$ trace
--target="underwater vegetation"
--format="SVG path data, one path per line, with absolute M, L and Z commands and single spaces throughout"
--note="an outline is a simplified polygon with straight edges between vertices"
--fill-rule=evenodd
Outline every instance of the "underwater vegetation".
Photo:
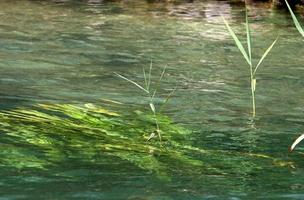
M 252 44 L 251 33 L 248 20 L 247 8 L 246 10 L 246 27 L 247 45 L 247 49 L 246 51 L 244 47 L 224 17 L 222 17 L 223 20 L 230 34 L 239 50 L 245 59 L 248 65 L 249 65 L 250 75 L 251 92 L 252 100 L 252 117 L 254 118 L 256 114 L 255 92 L 256 90 L 257 84 L 256 75 L 257 71 L 265 58 L 266 58 L 268 54 L 271 50 L 277 41 L 278 37 L 275 39 L 273 43 L 269 46 L 261 57 L 256 65 L 254 65 L 252 58 Z
M 151 131 L 155 129 L 154 114 L 148 114 L 138 111 L 123 114 L 92 104 L 79 105 L 61 104 L 40 104 L 35 106 L 1 111 L 0 116 L 0 126 L 2 141 L 0 155 L 0 162 L 3 169 L 25 170 L 29 169 L 44 170 L 60 165 L 68 158 L 87 163 L 94 163 L 103 162 L 102 155 L 112 156 L 127 162 L 153 174 L 157 177 L 164 180 L 170 180 L 174 172 L 189 174 L 232 175 L 237 174 L 241 175 L 262 170 L 259 163 L 268 163 L 270 168 L 291 166 L 290 162 L 285 162 L 267 155 L 244 152 L 216 150 L 206 150 L 192 145 L 190 139 L 193 132 L 172 122 L 167 116 L 158 115 L 158 122 L 162 128 L 162 146 L 159 140 L 146 141 Z

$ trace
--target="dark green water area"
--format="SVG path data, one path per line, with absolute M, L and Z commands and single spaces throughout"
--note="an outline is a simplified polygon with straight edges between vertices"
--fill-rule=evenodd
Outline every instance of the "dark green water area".
M 279 40 L 258 71 L 256 96 L 257 116 L 252 120 L 251 109 L 250 74 L 246 63 L 226 29 L 220 14 L 224 16 L 244 43 L 246 39 L 244 4 L 226 1 L 195 1 L 191 3 L 158 3 L 138 0 L 113 2 L 103 1 L 28 1 L 2 0 L 0 6 L 0 200 L 35 199 L 61 200 L 66 199 L 153 200 L 248 199 L 304 199 L 304 145 L 300 144 L 293 153 L 288 154 L 288 148 L 295 138 L 304 131 L 304 41 L 295 28 L 288 12 L 275 9 L 268 3 L 248 4 L 248 12 L 252 35 L 253 58 L 258 58 L 279 34 Z M 144 85 L 143 68 L 149 68 L 152 59 L 153 66 L 151 80 L 154 85 L 166 65 L 165 77 L 155 99 L 155 107 L 159 109 L 167 94 L 178 87 L 161 114 L 157 115 L 163 141 L 156 137 L 147 141 L 151 133 L 155 131 L 155 121 L 149 105 L 149 99 L 138 88 L 114 74 L 120 74 Z

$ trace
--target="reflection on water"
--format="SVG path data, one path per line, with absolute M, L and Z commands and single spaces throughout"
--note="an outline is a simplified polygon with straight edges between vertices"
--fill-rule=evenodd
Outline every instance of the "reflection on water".
M 100 104 L 102 98 L 120 101 L 124 105 L 115 105 L 112 109 L 125 113 L 132 113 L 135 109 L 145 111 L 146 100 L 138 90 L 115 76 L 115 71 L 143 84 L 142 67 L 148 67 L 152 59 L 154 74 L 160 74 L 164 66 L 168 64 L 167 77 L 159 93 L 165 94 L 177 84 L 178 89 L 167 108 L 166 113 L 177 123 L 192 131 L 186 138 L 175 140 L 179 144 L 186 144 L 196 149 L 222 153 L 208 155 L 194 151 L 178 151 L 170 157 L 170 152 L 149 160 L 149 155 L 136 153 L 132 148 L 127 154 L 119 149 L 112 150 L 112 154 L 108 154 L 98 146 L 106 139 L 101 135 L 86 135 L 95 132 L 76 123 L 74 129 L 67 127 L 61 129 L 55 124 L 27 122 L 13 122 L 5 118 L 1 121 L 1 169 L 0 194 L 3 199 L 42 199 L 209 199 L 246 199 L 256 197 L 267 199 L 303 199 L 303 159 L 301 145 L 295 154 L 287 154 L 287 147 L 303 129 L 303 100 L 304 95 L 302 57 L 303 42 L 293 26 L 288 13 L 273 9 L 267 3 L 249 5 L 249 17 L 253 31 L 253 56 L 259 57 L 278 34 L 280 40 L 260 69 L 257 84 L 257 118 L 253 124 L 250 120 L 250 95 L 249 76 L 247 66 L 227 32 L 219 16 L 224 15 L 240 37 L 245 38 L 243 4 L 230 4 L 225 1 L 166 3 L 139 1 L 104 2 L 98 1 L 0 1 L 0 82 L 1 108 L 12 111 L 17 107 L 24 106 L 29 110 L 38 103 L 59 104 L 84 104 L 89 102 Z M 184 156 L 209 167 L 194 167 L 177 160 L 178 156 Z M 164 174 L 156 171 L 155 163 L 160 163 L 170 179 L 162 178 Z M 145 148 L 147 144 L 133 141 L 141 148 Z M 130 115 L 127 120 L 131 123 L 134 116 Z M 153 82 L 159 77 L 152 75 Z M 47 145 L 44 150 L 38 145 Z M 151 162 L 142 167 L 144 161 Z M 132 137 L 126 140 L 133 142 Z M 130 162 L 130 152 L 133 156 Z

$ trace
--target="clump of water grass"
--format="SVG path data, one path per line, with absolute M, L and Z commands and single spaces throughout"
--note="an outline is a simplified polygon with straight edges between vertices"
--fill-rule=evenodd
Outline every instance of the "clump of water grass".
M 252 99 L 252 117 L 254 118 L 256 114 L 256 110 L 255 95 L 257 84 L 256 75 L 257 77 L 257 72 L 262 63 L 277 41 L 278 37 L 274 40 L 272 44 L 267 48 L 261 57 L 256 65 L 253 63 L 252 54 L 252 41 L 250 28 L 248 19 L 247 8 L 246 11 L 246 24 L 245 22 L 246 28 L 247 44 L 247 48 L 244 47 L 237 36 L 224 17 L 222 15 L 222 18 L 226 26 L 236 45 L 246 61 L 249 66 L 250 76 L 251 93 Z
M 304 31 L 298 20 L 290 6 L 287 0 L 285 0 L 285 2 L 291 15 L 293 21 L 295 25 L 295 26 L 300 34 L 304 37 Z M 293 143 L 289 149 L 290 152 L 292 152 L 295 148 L 304 138 L 304 134 L 303 134 L 299 136 Z
M 151 76 L 153 65 L 152 61 L 151 61 L 148 73 L 148 75 L 144 67 L 143 69 L 144 83 L 144 85 L 143 85 L 132 80 L 120 74 L 116 73 L 115 74 L 119 77 L 127 81 L 132 84 L 138 88 L 146 94 L 149 100 L 148 103 L 150 109 L 153 114 L 155 125 L 155 129 L 150 135 L 147 140 L 148 141 L 149 141 L 157 135 L 161 143 L 162 138 L 161 131 L 158 120 L 158 116 L 156 115 L 160 114 L 165 105 L 166 105 L 176 89 L 176 87 L 170 92 L 164 100 L 160 108 L 161 109 L 157 109 L 155 102 L 155 98 L 158 90 L 160 89 L 162 81 L 166 71 L 166 65 L 164 68 L 161 74 L 154 87 L 152 89 L 151 80 Z

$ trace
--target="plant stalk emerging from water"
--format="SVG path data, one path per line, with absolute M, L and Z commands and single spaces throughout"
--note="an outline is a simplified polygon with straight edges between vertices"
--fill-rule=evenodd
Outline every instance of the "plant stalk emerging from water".
M 160 141 L 162 140 L 160 126 L 159 128 L 159 123 L 157 118 L 157 114 L 159 114 L 167 103 L 175 91 L 176 87 L 170 92 L 164 101 L 163 104 L 159 110 L 159 111 L 156 110 L 155 101 L 155 97 L 157 92 L 160 87 L 161 82 L 165 74 L 166 69 L 166 65 L 164 68 L 154 88 L 154 91 L 151 87 L 151 74 L 153 65 L 151 61 L 148 75 L 147 73 L 146 75 L 146 71 L 143 67 L 143 73 L 145 84 L 146 85 L 142 86 L 136 82 L 133 81 L 117 73 L 115 73 L 117 76 L 123 79 L 136 86 L 147 94 L 149 99 L 149 106 L 151 111 L 152 111 L 155 123 L 156 130 L 152 132 L 147 140 L 148 141 L 149 141 L 157 135 Z
M 274 40 L 274 41 L 268 48 L 261 57 L 258 63 L 254 66 L 252 59 L 252 55 L 251 38 L 250 29 L 248 20 L 247 9 L 246 10 L 246 25 L 247 45 L 247 52 L 244 47 L 230 26 L 223 16 L 222 17 L 223 20 L 226 26 L 236 45 L 245 59 L 249 66 L 250 72 L 251 89 L 252 103 L 252 117 L 254 118 L 256 114 L 255 93 L 257 80 L 256 82 L 256 74 L 258 69 L 262 63 L 277 41 L 278 37 Z

